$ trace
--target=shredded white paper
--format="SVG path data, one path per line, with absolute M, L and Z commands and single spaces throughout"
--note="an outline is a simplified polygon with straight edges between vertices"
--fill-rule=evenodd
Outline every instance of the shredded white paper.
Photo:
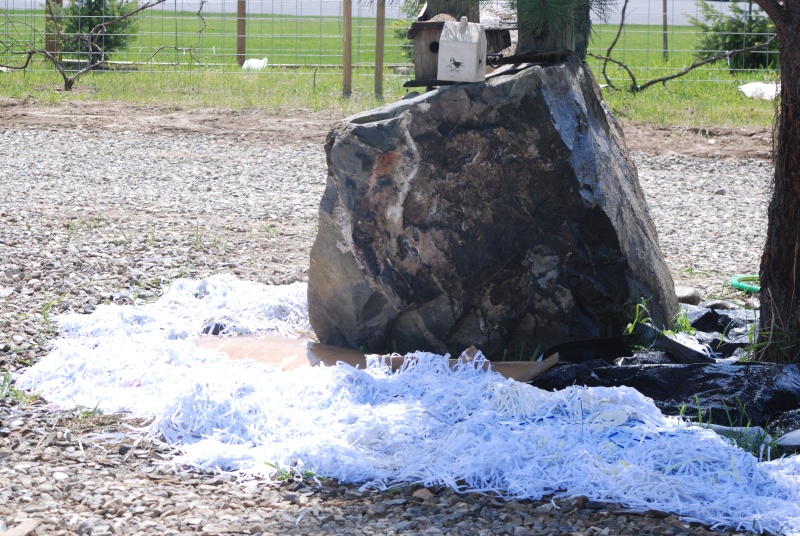
M 154 304 L 139 306 L 99 306 L 93 315 L 71 315 L 61 320 L 62 335 L 50 354 L 21 375 L 18 386 L 42 393 L 49 402 L 63 406 L 79 405 L 156 417 L 150 431 L 178 450 L 173 462 L 203 469 L 265 476 L 278 467 L 297 465 L 316 474 L 379 489 L 406 482 L 448 485 L 460 490 L 495 491 L 516 499 L 584 495 L 594 500 L 619 502 L 637 510 L 658 509 L 722 528 L 800 534 L 800 462 L 794 457 L 764 463 L 714 433 L 662 415 L 652 401 L 630 388 L 571 388 L 551 393 L 482 370 L 480 363 L 449 368 L 446 356 L 420 352 L 396 374 L 373 357 L 364 371 L 343 364 L 280 373 L 265 364 L 235 361 L 196 347 L 191 341 L 209 319 L 226 318 L 225 325 L 239 333 L 309 329 L 305 285 L 262 286 L 223 275 L 201 280 L 179 280 Z

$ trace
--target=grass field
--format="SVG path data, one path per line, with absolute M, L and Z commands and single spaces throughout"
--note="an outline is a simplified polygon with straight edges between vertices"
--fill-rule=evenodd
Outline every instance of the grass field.
M 162 47 L 173 47 L 160 53 L 153 61 L 175 63 L 185 68 L 204 66 L 218 68 L 238 69 L 236 58 L 237 19 L 235 13 L 205 13 L 202 19 L 193 12 L 182 11 L 152 10 L 141 16 L 141 30 L 132 40 L 127 50 L 114 53 L 112 59 L 116 61 L 136 62 L 145 60 Z M 342 65 L 342 19 L 335 17 L 301 17 L 271 14 L 250 14 L 247 18 L 246 57 L 251 58 L 269 58 L 271 65 Z M 14 38 L 21 43 L 36 43 L 40 47 L 44 41 L 45 11 L 11 11 L 4 13 L 0 9 L 0 36 Z M 357 64 L 375 65 L 375 18 L 353 18 L 353 61 Z M 388 30 L 386 34 L 385 53 L 385 63 L 404 63 L 401 49 L 404 44 Z M 386 25 L 389 29 L 394 20 L 387 20 Z M 176 48 L 189 50 L 176 52 Z
M 775 102 L 748 99 L 737 90 L 740 84 L 755 81 L 775 81 L 779 75 L 776 71 L 731 71 L 723 61 L 694 70 L 682 78 L 652 86 L 640 93 L 630 93 L 631 80 L 621 67 L 608 63 L 607 74 L 618 90 L 604 89 L 604 97 L 617 115 L 636 121 L 660 124 L 698 126 L 716 125 L 721 126 L 771 126 L 775 111 Z M 612 57 L 627 64 L 633 72 L 640 86 L 650 80 L 675 73 L 695 62 L 694 50 L 696 35 L 694 27 L 673 26 L 668 29 L 668 61 L 663 60 L 661 28 L 652 26 L 631 25 L 626 27 L 615 48 Z M 604 56 L 617 31 L 616 26 L 597 25 L 589 51 Z M 606 83 L 602 73 L 602 62 L 591 57 L 588 61 L 599 83 Z
M 72 92 L 55 91 L 63 84 L 51 65 L 39 60 L 29 71 L 0 74 L 0 95 L 55 103 L 72 99 L 121 100 L 142 104 L 280 109 L 331 109 L 351 112 L 373 107 L 384 101 L 373 96 L 373 73 L 369 66 L 375 62 L 375 19 L 354 20 L 354 63 L 361 66 L 355 71 L 353 93 L 349 99 L 342 99 L 342 54 L 341 19 L 333 17 L 300 18 L 275 15 L 248 15 L 247 58 L 270 58 L 270 66 L 262 73 L 241 73 L 235 60 L 236 14 L 205 14 L 205 23 L 191 12 L 152 11 L 142 18 L 142 29 L 126 52 L 113 53 L 112 60 L 126 62 L 143 61 L 161 47 L 178 47 L 189 51 L 163 50 L 150 62 L 121 72 L 91 72 L 80 80 Z M 621 68 L 608 64 L 607 73 L 615 88 L 605 88 L 603 96 L 617 115 L 637 122 L 692 126 L 770 126 L 774 115 L 775 103 L 746 99 L 736 87 L 748 81 L 772 81 L 778 74 L 772 71 L 731 72 L 723 62 L 696 70 L 682 78 L 635 93 L 627 91 L 632 82 Z M 629 65 L 640 85 L 653 78 L 671 74 L 692 63 L 696 36 L 694 27 L 675 26 L 669 27 L 669 58 L 665 62 L 662 52 L 662 35 L 659 27 L 627 25 L 611 56 Z M 22 42 L 33 41 L 44 26 L 44 12 L 0 12 L 0 40 L 13 37 Z M 596 24 L 590 51 L 604 55 L 618 28 Z M 405 63 L 401 50 L 405 43 L 390 31 L 391 20 L 387 22 L 385 63 Z M 384 100 L 389 101 L 402 97 L 408 75 L 398 76 L 387 70 L 384 83 Z M 588 61 L 600 83 L 605 83 L 601 62 L 591 57 Z M 14 57 L 0 55 L 0 62 L 13 63 Z

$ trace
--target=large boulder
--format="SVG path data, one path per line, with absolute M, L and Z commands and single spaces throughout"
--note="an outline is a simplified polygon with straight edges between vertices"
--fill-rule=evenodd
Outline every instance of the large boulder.
M 678 311 L 673 282 L 662 255 L 634 165 L 625 147 L 621 128 L 605 107 L 591 73 L 583 63 L 574 58 L 560 64 L 506 72 L 481 83 L 449 86 L 348 118 L 333 128 L 326 141 L 329 176 L 320 209 L 318 234 L 311 253 L 309 276 L 309 312 L 312 325 L 321 342 L 376 352 L 425 350 L 445 353 L 475 345 L 491 358 L 529 358 L 537 346 L 543 348 L 572 340 L 620 335 L 627 321 L 624 313 L 646 298 L 651 318 L 657 325 L 670 321 Z

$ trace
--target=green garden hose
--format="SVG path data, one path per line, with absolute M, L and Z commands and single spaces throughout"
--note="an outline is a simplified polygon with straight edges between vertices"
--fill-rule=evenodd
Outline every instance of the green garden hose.
M 761 291 L 759 284 L 759 276 L 756 274 L 747 274 L 745 275 L 736 275 L 731 279 L 730 283 L 735 289 L 752 293 Z M 755 282 L 755 284 L 748 284 L 748 282 Z

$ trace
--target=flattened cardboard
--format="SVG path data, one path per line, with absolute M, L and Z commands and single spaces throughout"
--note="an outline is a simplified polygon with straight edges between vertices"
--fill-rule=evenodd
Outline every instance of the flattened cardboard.
M 278 370 L 292 370 L 305 367 L 322 366 L 334 366 L 338 361 L 362 368 L 366 367 L 366 356 L 359 351 L 316 343 L 308 339 L 292 339 L 271 335 L 254 335 L 250 336 L 228 337 L 208 336 L 194 340 L 197 347 L 219 352 L 232 359 L 250 359 L 275 366 Z M 558 353 L 540 362 L 517 361 L 511 362 L 492 362 L 491 366 L 493 370 L 508 378 L 527 383 L 558 363 Z M 450 359 L 451 365 L 474 359 L 477 352 L 473 347 L 463 353 L 459 359 Z M 405 356 L 386 356 L 393 371 L 399 369 L 405 361 Z

